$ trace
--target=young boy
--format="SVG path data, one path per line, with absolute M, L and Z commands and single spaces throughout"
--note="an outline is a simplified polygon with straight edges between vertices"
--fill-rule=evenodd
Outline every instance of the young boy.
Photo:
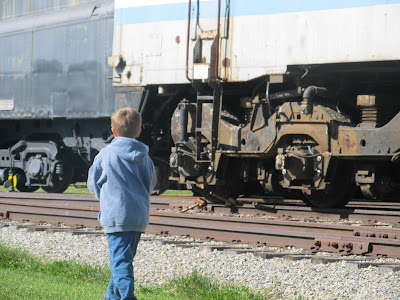
M 148 147 L 135 139 L 140 135 L 142 119 L 140 114 L 132 108 L 123 108 L 114 113 L 111 119 L 111 129 L 115 137 L 111 143 L 99 152 L 89 172 L 87 186 L 100 203 L 99 220 L 107 235 L 108 244 L 110 255 L 110 264 L 112 275 L 107 290 L 103 295 L 103 299 L 111 300 L 118 299 L 137 299 L 134 294 L 134 286 L 133 261 L 141 234 L 146 228 L 149 222 L 150 194 L 155 186 L 156 180 L 154 165 L 148 154 Z

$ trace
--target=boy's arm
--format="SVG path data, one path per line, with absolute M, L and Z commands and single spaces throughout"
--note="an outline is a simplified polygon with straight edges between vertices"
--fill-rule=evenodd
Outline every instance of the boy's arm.
M 101 168 L 100 160 L 96 157 L 94 161 L 92 166 L 90 167 L 88 176 L 87 185 L 92 194 L 95 196 L 97 200 L 100 200 L 100 192 L 102 184 L 100 181 L 101 176 L 103 173 L 102 166 Z

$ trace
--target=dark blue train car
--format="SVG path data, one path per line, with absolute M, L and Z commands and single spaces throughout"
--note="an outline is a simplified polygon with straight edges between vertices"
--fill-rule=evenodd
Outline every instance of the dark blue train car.
M 73 182 L 86 180 L 87 171 L 94 157 L 112 138 L 109 117 L 118 108 L 128 106 L 137 107 L 142 95 L 140 88 L 127 95 L 123 90 L 115 92 L 111 82 L 112 70 L 107 64 L 107 59 L 112 52 L 114 1 L 106 0 L 99 1 L 81 0 L 36 0 L 22 1 L 0 0 L 0 181 L 6 180 L 12 172 L 21 174 L 17 187 L 21 191 L 33 191 L 41 187 L 48 192 L 62 192 Z

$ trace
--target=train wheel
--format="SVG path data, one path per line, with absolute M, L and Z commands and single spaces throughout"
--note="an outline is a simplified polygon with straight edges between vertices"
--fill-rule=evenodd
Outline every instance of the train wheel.
M 156 174 L 157 182 L 152 193 L 150 194 L 155 195 L 159 195 L 166 191 L 169 187 L 170 183 L 168 179 L 170 170 L 168 165 L 162 164 L 164 165 L 159 165 L 155 166 L 155 170 Z
M 240 176 L 241 166 L 241 161 L 239 160 L 230 159 L 225 161 L 225 168 L 223 177 L 224 179 L 224 184 L 216 186 L 209 186 L 204 192 L 204 197 L 212 202 L 219 203 L 224 203 L 230 205 L 236 203 L 236 199 L 245 192 L 245 184 Z
M 41 187 L 32 186 L 28 187 L 30 186 L 18 186 L 18 184 L 16 188 L 19 190 L 17 191 L 24 192 L 34 192 L 40 188 Z
M 355 187 L 353 180 L 354 176 L 352 166 L 350 163 L 346 166 L 346 164 L 342 162 L 338 162 L 334 168 L 331 168 L 336 171 L 333 178 L 331 178 L 331 184 L 324 190 L 309 190 L 303 191 L 304 202 L 309 205 L 320 208 L 342 208 L 351 200 Z
M 241 193 L 236 190 L 232 190 L 228 191 L 228 189 L 224 187 L 212 187 L 214 188 L 209 188 L 208 192 L 206 193 L 203 192 L 203 197 L 210 201 L 214 203 L 222 203 L 227 205 L 231 205 L 236 203 L 236 199 L 238 198 Z
M 308 195 L 307 192 L 303 192 L 304 197 L 303 202 L 314 207 L 323 208 L 341 208 L 345 206 L 350 200 L 353 192 L 348 189 L 342 187 L 338 187 L 335 189 L 328 189 L 324 190 L 310 191 Z
M 53 182 L 53 186 L 51 187 L 42 187 L 44 191 L 45 191 L 48 193 L 63 193 L 69 186 L 72 182 L 73 177 L 74 173 L 73 168 L 66 168 L 64 172 L 64 175 L 62 180 L 58 180 Z
M 33 186 L 26 186 L 26 177 L 24 172 L 23 171 L 19 173 L 21 175 L 20 179 L 17 183 L 16 188 L 21 192 L 33 192 L 39 189 L 39 187 Z

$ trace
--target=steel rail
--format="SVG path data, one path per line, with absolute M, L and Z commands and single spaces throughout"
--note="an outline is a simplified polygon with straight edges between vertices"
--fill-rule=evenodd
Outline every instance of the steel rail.
M 240 198 L 237 206 L 228 206 L 220 204 L 209 203 L 206 208 L 209 211 L 225 214 L 235 213 L 247 215 L 281 217 L 301 218 L 306 219 L 346 220 L 355 222 L 359 221 L 363 222 L 374 223 L 382 222 L 396 225 L 400 225 L 400 203 L 388 202 L 379 202 L 351 201 L 345 208 L 339 209 L 327 209 L 313 208 L 305 205 L 301 200 L 289 199 L 256 199 Z M 186 197 L 177 199 L 176 197 L 165 198 L 162 196 L 152 197 L 152 206 L 166 209 L 169 205 L 169 209 L 176 210 L 184 209 L 192 205 L 197 197 Z
M 379 228 L 368 226 L 357 226 L 308 222 L 273 220 L 217 216 L 169 213 L 160 213 L 152 212 L 150 230 L 154 233 L 163 233 L 173 235 L 185 235 L 232 242 L 239 242 L 271 245 L 272 246 L 294 246 L 316 251 L 321 250 L 346 254 L 380 255 L 400 258 L 400 228 Z M 165 226 L 168 222 L 169 230 L 165 233 Z
M 299 200 L 283 199 L 240 199 L 238 206 L 228 206 L 210 203 L 202 209 L 212 212 L 226 214 L 237 213 L 246 215 L 263 216 L 268 216 L 282 218 L 300 218 L 310 220 L 314 220 L 323 219 L 336 221 L 341 220 L 346 220 L 355 222 L 359 221 L 369 223 L 387 223 L 396 225 L 400 225 L 400 203 L 386 202 L 373 202 L 351 201 L 348 206 L 342 209 L 321 209 L 309 207 Z M 0 203 L 12 205 L 11 199 L 19 199 L 18 205 L 25 205 L 29 206 L 42 205 L 42 201 L 52 200 L 53 204 L 68 200 L 69 204 L 62 205 L 68 205 L 72 208 L 80 209 L 80 205 L 88 206 L 92 202 L 93 209 L 97 209 L 98 202 L 90 195 L 73 195 L 73 200 L 69 194 L 49 194 L 27 193 L 0 193 Z M 153 209 L 160 209 L 181 210 L 189 208 L 199 197 L 193 197 L 153 196 L 151 199 Z
M 356 222 L 359 221 L 364 222 L 375 223 L 379 222 L 400 225 L 400 206 L 394 207 L 387 207 L 375 208 L 371 206 L 359 207 L 355 207 L 349 206 L 342 209 L 322 209 L 309 207 L 301 204 L 299 205 L 271 204 L 244 204 L 236 208 L 237 212 L 241 214 L 246 214 L 270 216 L 299 218 L 310 219 L 344 220 Z M 209 207 L 209 209 L 215 212 L 226 213 L 228 209 L 218 206 Z
M 213 240 L 259 244 L 275 246 L 292 246 L 317 251 L 321 250 L 346 254 L 353 254 L 376 255 L 400 258 L 400 228 L 379 228 L 368 226 L 356 226 L 310 222 L 303 222 L 279 220 L 271 220 L 263 218 L 243 218 L 232 216 L 223 216 L 206 214 L 176 213 L 158 211 L 153 209 L 151 213 L 150 222 L 147 232 L 164 235 L 187 235 L 198 238 Z M 46 194 L 0 193 L 0 217 L 9 218 L 16 221 L 26 221 L 37 223 L 65 224 L 71 226 L 99 228 L 100 224 L 97 219 L 99 204 L 91 195 L 56 195 Z M 193 204 L 196 197 L 187 197 L 182 199 L 171 197 L 155 197 L 151 199 L 158 205 L 168 207 L 177 205 L 183 207 L 189 203 Z
M 400 258 L 400 240 L 396 239 L 372 238 L 371 237 L 339 235 L 319 233 L 307 231 L 292 231 L 290 226 L 286 229 L 273 229 L 262 226 L 249 228 L 244 227 L 239 223 L 236 225 L 206 224 L 190 220 L 181 220 L 159 219 L 152 216 L 148 231 L 150 233 L 157 233 L 167 235 L 186 235 L 197 238 L 201 238 L 211 240 L 246 243 L 283 247 L 293 246 L 299 248 L 315 251 L 324 251 L 335 252 L 343 254 L 356 254 Z

